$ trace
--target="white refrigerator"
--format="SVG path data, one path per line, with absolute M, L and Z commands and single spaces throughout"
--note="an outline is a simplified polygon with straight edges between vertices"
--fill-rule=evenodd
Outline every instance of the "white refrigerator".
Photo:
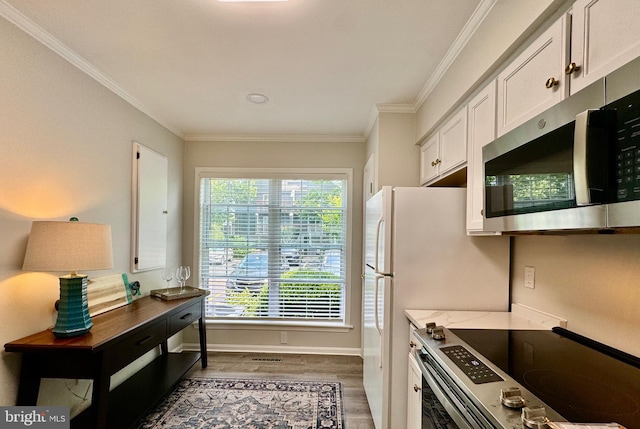
M 363 357 L 364 361 L 363 382 L 376 429 L 406 429 L 407 380 L 409 344 L 409 323 L 404 314 L 404 309 L 507 311 L 509 302 L 509 239 L 503 236 L 471 237 L 466 235 L 466 188 L 398 188 L 385 187 L 366 202 L 365 223 L 365 264 L 363 302 Z

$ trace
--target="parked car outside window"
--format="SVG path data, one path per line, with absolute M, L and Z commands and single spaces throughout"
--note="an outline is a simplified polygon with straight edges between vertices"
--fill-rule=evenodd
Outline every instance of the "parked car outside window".
M 283 268 L 299 267 L 301 260 L 301 255 L 299 250 L 295 248 L 282 248 L 281 251 L 282 260 L 283 264 Z
M 254 252 L 246 255 L 238 265 L 234 268 L 227 281 L 226 285 L 228 290 L 239 292 L 246 289 L 252 292 L 257 292 L 267 284 L 268 270 L 268 256 L 266 252 Z

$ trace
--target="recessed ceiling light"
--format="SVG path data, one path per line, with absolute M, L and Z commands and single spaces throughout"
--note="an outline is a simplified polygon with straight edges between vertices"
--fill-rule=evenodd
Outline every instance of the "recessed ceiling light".
M 268 97 L 262 94 L 258 93 L 251 93 L 246 96 L 247 100 L 255 104 L 264 104 L 268 102 Z M 228 0 L 218 0 L 221 1 L 230 1 Z M 247 0 L 242 0 L 245 1 Z

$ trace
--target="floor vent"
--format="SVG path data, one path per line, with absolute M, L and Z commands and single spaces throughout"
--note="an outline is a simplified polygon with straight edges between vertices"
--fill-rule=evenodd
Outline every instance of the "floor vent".
M 250 359 L 253 362 L 282 362 L 282 358 L 263 358 L 255 357 Z

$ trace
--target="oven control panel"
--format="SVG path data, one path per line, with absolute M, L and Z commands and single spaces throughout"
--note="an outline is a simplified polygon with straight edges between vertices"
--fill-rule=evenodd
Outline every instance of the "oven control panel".
M 481 384 L 493 382 L 504 381 L 503 379 L 464 347 L 460 345 L 453 345 L 439 349 L 460 368 L 470 379 L 475 384 Z

